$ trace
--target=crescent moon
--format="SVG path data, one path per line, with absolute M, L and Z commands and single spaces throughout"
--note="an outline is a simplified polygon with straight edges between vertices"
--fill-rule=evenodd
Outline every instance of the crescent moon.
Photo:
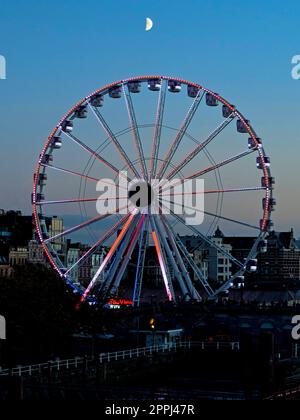
M 150 31 L 151 30 L 153 26 L 153 23 L 152 18 L 151 20 L 148 16 L 146 19 L 146 26 L 145 30 L 148 31 Z

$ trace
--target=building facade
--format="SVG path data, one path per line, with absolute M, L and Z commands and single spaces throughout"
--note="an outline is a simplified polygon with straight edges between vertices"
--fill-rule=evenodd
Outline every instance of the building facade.
M 12 277 L 13 273 L 13 269 L 10 265 L 6 264 L 0 264 L 0 278 L 8 278 Z
M 200 237 L 192 235 L 193 236 L 185 236 L 181 237 L 181 240 L 202 272 L 203 275 L 209 280 L 215 283 L 220 284 L 224 283 L 232 274 L 232 264 L 230 258 L 216 248 L 203 241 Z M 213 237 L 210 238 L 214 243 L 230 254 L 232 253 L 232 246 L 224 241 L 224 235 L 218 227 Z
M 191 256 L 196 264 L 197 266 L 200 270 L 205 278 L 208 279 L 209 273 L 209 258 L 208 251 L 206 250 L 200 249 L 196 249 Z M 194 274 L 194 281 L 198 280 Z
M 10 250 L 9 255 L 9 265 L 14 266 L 19 266 L 27 264 L 29 257 L 29 252 L 28 247 L 17 247 L 19 248 L 14 248 Z
M 232 263 L 229 257 L 214 247 L 210 246 L 208 249 L 208 278 L 220 284 L 221 284 L 228 280 L 232 274 Z M 213 238 L 211 238 L 213 242 L 221 248 L 225 250 L 228 254 L 232 254 L 232 245 L 224 243 L 224 235 L 218 228 Z
M 80 249 L 77 247 L 72 247 L 68 248 L 67 255 L 66 263 L 67 269 L 71 269 L 69 268 L 73 267 L 72 269 L 71 276 L 74 281 L 77 282 L 79 281 L 79 270 L 77 265 L 74 264 L 79 260 L 80 256 Z
M 94 276 L 102 263 L 107 253 L 105 249 L 106 248 L 101 248 L 99 251 L 92 255 L 91 262 L 91 277 L 95 277 Z M 100 281 L 104 278 L 105 274 L 105 270 L 104 269 L 101 273 L 99 280 Z
M 49 237 L 54 237 L 63 233 L 64 229 L 64 223 L 63 219 L 56 216 L 51 217 L 51 222 L 49 228 Z M 62 235 L 51 241 L 51 244 L 53 248 L 58 254 L 63 255 L 65 251 L 65 243 L 66 245 L 65 237 Z
M 10 248 L 25 247 L 28 245 L 28 241 L 32 238 L 33 233 L 33 229 L 32 216 L 23 216 L 20 211 L 8 211 L 0 210 L 0 255 L 5 257 L 7 260 L 9 257 Z
M 261 283 L 275 286 L 280 284 L 283 287 L 300 287 L 300 250 L 297 246 L 295 241 L 293 229 L 288 232 L 273 232 L 269 235 L 267 252 L 259 255 L 258 262 L 258 268 L 257 275 Z
M 42 246 L 37 240 L 33 239 L 29 241 L 28 246 L 28 263 L 33 264 L 39 264 L 44 265 L 48 267 L 50 266 L 50 264 L 43 250 Z

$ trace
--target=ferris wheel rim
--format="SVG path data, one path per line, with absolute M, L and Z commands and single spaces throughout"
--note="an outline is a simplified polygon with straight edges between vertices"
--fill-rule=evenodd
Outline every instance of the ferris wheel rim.
M 33 211 L 34 221 L 38 237 L 45 253 L 52 266 L 60 276 L 66 278 L 56 264 L 45 243 L 40 227 L 38 212 L 37 208 L 36 197 L 38 185 L 38 177 L 40 173 L 42 165 L 42 161 L 46 153 L 53 138 L 64 122 L 68 120 L 80 106 L 86 103 L 94 96 L 98 94 L 107 94 L 110 89 L 120 85 L 124 86 L 126 84 L 130 82 L 145 82 L 151 79 L 156 80 L 174 81 L 188 86 L 192 86 L 206 93 L 210 94 L 220 102 L 228 107 L 237 118 L 239 118 L 251 138 L 256 146 L 256 150 L 261 159 L 262 167 L 266 185 L 265 186 L 265 206 L 263 210 L 263 215 L 261 229 L 262 237 L 266 229 L 267 222 L 269 219 L 271 211 L 269 206 L 270 200 L 272 197 L 272 189 L 269 184 L 270 170 L 267 166 L 264 160 L 265 154 L 264 149 L 260 147 L 257 141 L 257 136 L 252 127 L 245 118 L 239 111 L 220 95 L 201 85 L 184 79 L 173 77 L 157 75 L 148 75 L 144 76 L 138 76 L 120 80 L 106 85 L 103 87 L 94 91 L 80 101 L 66 113 L 53 130 L 47 140 L 41 153 L 34 175 L 34 181 L 32 197 L 33 197 Z

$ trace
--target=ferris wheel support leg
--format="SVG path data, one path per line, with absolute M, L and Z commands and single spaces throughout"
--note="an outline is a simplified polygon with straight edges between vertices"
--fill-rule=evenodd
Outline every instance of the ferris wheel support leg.
M 203 241 L 217 250 L 228 258 L 236 265 L 241 268 L 245 265 L 235 258 L 228 252 L 225 249 L 218 245 L 214 242 L 208 237 L 202 234 L 200 230 L 191 225 L 186 225 L 184 221 L 180 216 L 176 214 L 171 210 L 171 214 L 180 222 L 186 227 L 188 228 L 194 233 L 199 236 L 200 236 Z
M 231 286 L 233 279 L 237 277 L 245 274 L 247 262 L 251 259 L 255 258 L 257 255 L 259 242 L 267 236 L 267 232 L 263 231 L 261 231 L 260 235 L 257 237 L 251 249 L 247 258 L 244 263 L 244 266 L 227 281 L 220 287 L 215 291 L 214 296 L 215 297 L 217 297 L 219 293 L 229 290 Z
M 192 298 L 198 302 L 202 300 L 201 296 L 200 295 L 194 286 L 189 274 L 185 266 L 174 239 L 174 236 L 171 230 L 170 230 L 168 222 L 165 216 L 162 216 L 161 218 L 166 231 L 172 248 L 174 252 L 181 271 L 187 287 L 189 291 Z
M 142 287 L 144 270 L 145 260 L 148 244 L 148 231 L 149 219 L 147 218 L 144 224 L 143 229 L 140 236 L 139 255 L 138 256 L 137 269 L 136 273 L 134 290 L 133 297 L 133 306 L 139 307 Z
M 66 275 L 69 273 L 76 267 L 81 263 L 87 259 L 94 251 L 108 239 L 119 229 L 123 226 L 122 225 L 129 217 L 130 216 L 126 215 L 123 217 L 110 229 L 97 241 L 89 248 L 87 252 L 86 252 L 70 267 L 68 269 L 65 274 Z
M 178 266 L 175 260 L 171 249 L 166 239 L 166 232 L 165 232 L 160 224 L 159 220 L 155 220 L 154 222 L 157 228 L 161 238 L 168 258 L 174 271 L 175 276 L 177 279 L 181 289 L 184 297 L 187 297 L 188 301 L 191 298 L 190 293 L 183 279 L 183 275 L 178 267 Z
M 137 211 L 134 211 L 129 217 L 115 241 L 111 247 L 108 253 L 104 259 L 100 266 L 96 272 L 88 286 L 85 290 L 80 300 L 80 304 L 84 301 L 97 282 L 99 277 L 115 253 L 118 247 L 124 238 L 124 237 L 130 226 L 133 222 L 134 218 L 136 215 Z
M 132 237 L 125 256 L 121 264 L 121 265 L 120 269 L 112 286 L 112 290 L 116 290 L 117 291 L 120 285 L 122 279 L 124 275 L 125 271 L 132 256 L 132 254 L 134 250 L 140 235 L 139 235 L 143 225 L 145 221 L 145 215 L 141 216 L 141 217 Z
M 209 297 L 211 297 L 214 295 L 214 291 L 212 289 L 201 271 L 194 261 L 190 256 L 189 253 L 182 242 L 181 241 L 179 237 L 177 236 L 176 238 L 177 244 L 179 248 L 182 252 L 185 258 L 190 266 L 193 270 L 195 274 L 198 279 Z
M 171 276 L 167 262 L 167 258 L 161 243 L 160 238 L 154 219 L 154 217 L 150 215 L 149 217 L 152 230 L 152 234 L 161 270 L 167 294 L 170 301 L 176 302 L 176 297 L 173 286 Z
M 128 247 L 134 231 L 138 223 L 140 218 L 137 216 L 136 220 L 132 224 L 129 228 L 118 250 L 114 260 L 107 273 L 103 280 L 103 281 L 98 290 L 99 295 L 103 290 L 103 297 L 105 297 L 109 292 L 112 286 L 114 277 L 115 277 L 117 270 L 122 262 L 124 257 L 125 252 Z

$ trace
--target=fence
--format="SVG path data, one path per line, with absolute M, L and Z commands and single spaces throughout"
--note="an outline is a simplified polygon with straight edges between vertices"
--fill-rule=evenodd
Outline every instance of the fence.
M 150 356 L 154 354 L 176 352 L 180 350 L 184 350 L 198 347 L 201 351 L 208 350 L 223 350 L 238 351 L 240 346 L 238 342 L 213 342 L 203 341 L 199 342 L 191 341 L 184 341 L 182 342 L 165 344 L 119 351 L 103 353 L 96 357 L 78 357 L 71 359 L 61 360 L 59 359 L 43 363 L 25 366 L 18 366 L 11 369 L 0 369 L 0 376 L 31 376 L 35 374 L 50 373 L 53 371 L 64 371 L 72 369 L 86 368 L 90 366 L 94 366 L 98 362 L 99 364 L 110 363 L 116 361 L 127 360 Z

